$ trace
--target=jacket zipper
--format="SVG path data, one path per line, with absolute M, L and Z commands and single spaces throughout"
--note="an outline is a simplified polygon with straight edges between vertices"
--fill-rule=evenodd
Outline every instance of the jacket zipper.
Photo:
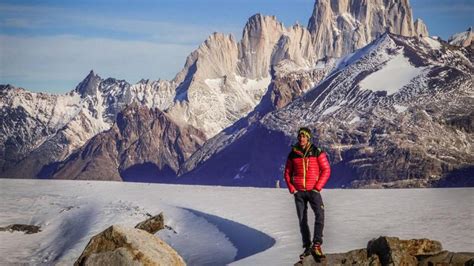
M 306 192 L 306 166 L 305 159 L 308 152 L 310 148 L 310 147 L 309 145 L 305 152 L 302 159 L 303 159 L 303 163 L 304 177 L 304 189 Z M 309 162 L 308 160 L 308 164 L 309 166 Z

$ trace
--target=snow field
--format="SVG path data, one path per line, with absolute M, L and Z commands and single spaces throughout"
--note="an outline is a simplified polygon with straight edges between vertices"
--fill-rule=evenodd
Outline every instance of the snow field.
M 299 230 L 292 196 L 284 189 L 192 186 L 90 181 L 20 180 L 0 180 L 0 213 L 0 227 L 15 223 L 41 225 L 42 232 L 29 235 L 18 232 L 0 232 L 0 264 L 19 263 L 36 264 L 40 263 L 71 264 L 80 254 L 91 237 L 113 224 L 132 226 L 147 218 L 147 213 L 154 215 L 164 211 L 165 222 L 173 230 L 162 230 L 156 234 L 177 250 L 190 265 L 286 265 L 294 263 L 301 249 Z M 472 188 L 454 189 L 358 190 L 323 190 L 322 194 L 325 203 L 326 217 L 323 248 L 326 253 L 341 252 L 364 247 L 370 239 L 383 235 L 396 236 L 403 239 L 426 238 L 442 241 L 443 248 L 452 251 L 474 251 L 474 206 L 474 193 Z M 310 210 L 310 224 L 314 221 Z

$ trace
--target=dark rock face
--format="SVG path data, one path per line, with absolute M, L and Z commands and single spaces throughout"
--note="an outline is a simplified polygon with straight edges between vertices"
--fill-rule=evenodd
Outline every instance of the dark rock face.
M 320 61 L 321 64 L 324 64 L 324 67 L 303 71 L 299 71 L 287 72 L 278 68 L 279 66 L 275 67 L 276 71 L 275 76 L 272 82 L 272 92 L 271 99 L 276 110 L 284 107 L 293 101 L 297 97 L 306 92 L 317 84 L 335 67 L 333 62 Z
M 135 228 L 147 231 L 151 234 L 154 234 L 160 230 L 165 228 L 164 220 L 164 216 L 163 213 L 159 214 L 139 223 L 135 226 Z
M 192 184 L 239 186 L 275 187 L 277 182 L 281 179 L 281 174 L 283 170 L 279 165 L 285 161 L 289 151 L 289 147 L 290 143 L 281 132 L 270 131 L 257 123 L 228 136 L 219 134 L 215 140 L 215 146 L 223 142 L 231 142 L 223 147 L 217 147 L 217 149 L 221 148 L 218 153 L 212 154 L 213 149 L 209 149 L 210 153 L 200 154 L 204 163 L 196 162 L 191 171 L 184 174 L 177 180 L 181 183 Z M 218 140 L 220 136 L 225 140 Z
M 11 232 L 16 231 L 21 231 L 26 233 L 24 234 L 32 234 L 36 233 L 41 232 L 41 230 L 39 226 L 32 225 L 18 224 L 14 224 L 4 227 L 0 227 L 0 231 L 7 231 Z
M 367 252 L 368 256 L 377 255 L 383 265 L 393 264 L 396 265 L 413 265 L 417 263 L 416 256 L 436 255 L 443 250 L 440 242 L 426 239 L 402 240 L 395 237 L 379 237 L 379 238 L 369 241 L 367 248 Z
M 63 163 L 59 165 L 58 170 L 54 173 L 53 178 L 64 179 L 120 180 L 124 178 L 123 174 L 130 174 L 125 176 L 129 181 L 146 181 L 150 182 L 171 181 L 166 179 L 175 177 L 179 166 L 205 141 L 205 136 L 198 130 L 190 126 L 179 126 L 165 114 L 157 109 L 150 109 L 136 105 L 131 105 L 118 115 L 116 124 L 109 130 L 99 134 L 93 138 L 78 151 L 69 156 Z M 130 173 L 137 173 L 127 170 L 131 168 L 139 172 L 141 167 L 155 167 L 157 175 L 148 177 L 147 181 L 140 176 L 131 176 Z
M 382 236 L 369 242 L 366 249 L 361 249 L 350 251 L 345 253 L 327 254 L 325 258 L 320 261 L 316 262 L 312 256 L 306 257 L 302 263 L 297 263 L 294 265 L 303 265 L 307 266 L 312 265 L 384 265 L 471 265 L 474 260 L 474 253 L 470 252 L 463 252 L 457 253 L 442 250 L 442 246 L 440 242 L 427 239 L 423 239 L 401 240 L 396 237 L 390 237 Z

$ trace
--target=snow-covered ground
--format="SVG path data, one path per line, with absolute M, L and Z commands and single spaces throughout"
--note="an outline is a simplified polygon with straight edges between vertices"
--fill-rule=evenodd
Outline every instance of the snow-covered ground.
M 114 223 L 132 226 L 147 218 L 147 213 L 155 215 L 163 210 L 166 224 L 175 230 L 162 230 L 157 235 L 174 247 L 190 265 L 223 265 L 231 263 L 235 265 L 290 265 L 295 262 L 300 251 L 300 238 L 293 198 L 285 189 L 218 187 L 87 181 L 25 180 L 2 179 L 0 183 L 0 227 L 15 223 L 41 225 L 42 232 L 35 234 L 0 232 L 0 264 L 21 263 L 36 264 L 40 263 L 71 264 L 80 254 L 91 237 Z M 326 224 L 324 232 L 324 249 L 326 253 L 341 252 L 364 247 L 370 239 L 383 235 L 397 236 L 404 239 L 417 238 L 428 238 L 441 241 L 444 248 L 453 251 L 474 251 L 474 189 L 470 188 L 454 189 L 359 190 L 322 190 L 326 213 Z

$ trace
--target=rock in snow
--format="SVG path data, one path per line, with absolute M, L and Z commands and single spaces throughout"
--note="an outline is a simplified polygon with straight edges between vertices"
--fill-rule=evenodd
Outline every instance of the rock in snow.
M 5 227 L 0 227 L 0 231 L 10 231 L 8 232 L 21 231 L 26 233 L 24 234 L 32 234 L 36 233 L 41 232 L 40 226 L 33 225 L 17 224 L 12 224 Z
M 401 240 L 396 237 L 381 236 L 368 242 L 367 248 L 363 249 L 353 250 L 345 253 L 327 254 L 325 259 L 323 259 L 324 265 L 392 265 L 471 265 L 474 261 L 474 253 L 462 252 L 457 253 L 442 250 L 441 242 L 427 239 L 421 239 Z M 302 263 L 298 263 L 294 264 L 307 266 L 314 265 L 319 265 L 322 263 L 317 263 L 311 255 L 304 259 Z
M 148 232 L 152 234 L 154 234 L 160 230 L 165 228 L 164 220 L 164 216 L 162 212 L 159 214 L 139 223 L 134 227 Z
M 81 255 L 77 260 L 74 265 L 186 265 L 184 261 L 178 253 L 162 240 L 155 236 L 143 230 L 132 228 L 128 228 L 117 225 L 113 225 L 92 238 Z

